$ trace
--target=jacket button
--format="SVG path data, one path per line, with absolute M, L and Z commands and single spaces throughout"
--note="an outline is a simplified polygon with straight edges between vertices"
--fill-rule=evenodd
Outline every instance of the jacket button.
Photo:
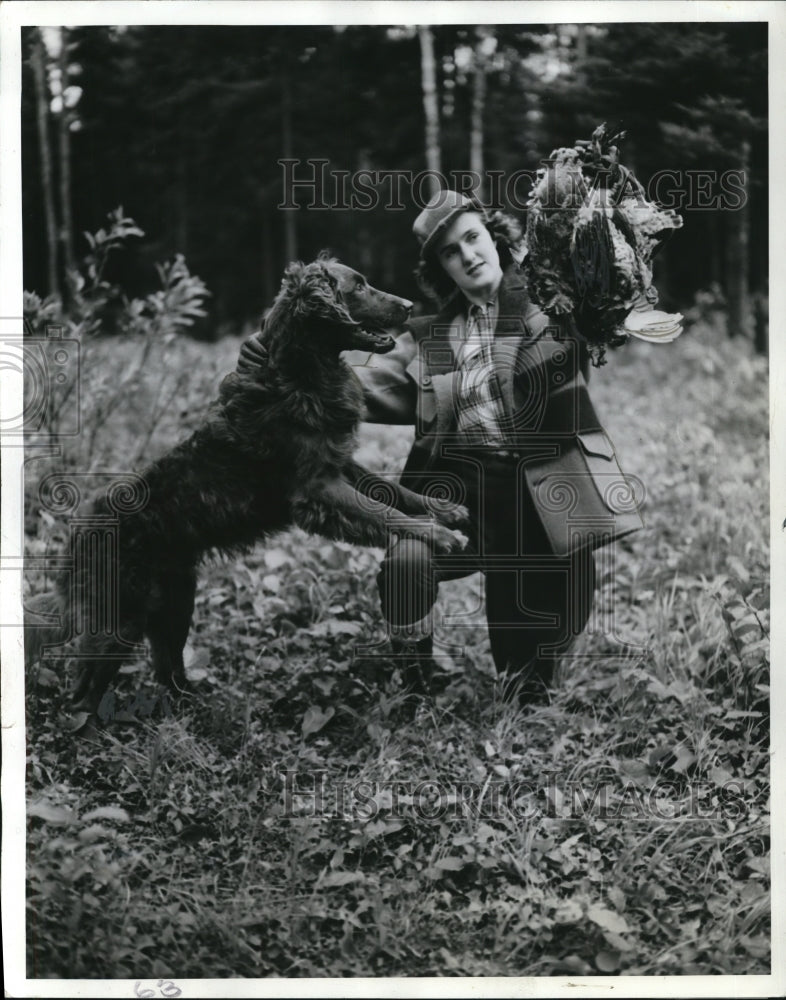
M 421 384 L 424 386 L 430 386 L 432 382 L 432 379 L 430 375 L 425 375 L 422 377 Z

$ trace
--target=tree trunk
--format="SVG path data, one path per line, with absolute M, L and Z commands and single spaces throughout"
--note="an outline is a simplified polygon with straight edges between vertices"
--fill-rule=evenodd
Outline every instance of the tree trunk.
M 283 68 L 281 72 L 282 98 L 282 141 L 283 157 L 287 159 L 293 159 L 292 121 L 292 82 L 287 70 Z M 296 260 L 298 256 L 296 217 L 298 209 L 285 209 L 282 213 L 283 217 L 284 233 L 285 259 L 286 263 Z
M 367 275 L 372 274 L 374 267 L 374 256 L 372 246 L 372 235 L 367 221 L 369 213 L 357 213 L 358 222 L 354 228 L 354 245 L 353 249 L 360 271 Z M 373 165 L 368 150 L 362 148 L 358 151 L 357 160 L 357 170 L 371 172 Z
M 176 195 L 175 200 L 177 249 L 187 257 L 189 252 L 188 239 L 189 228 L 188 223 L 189 219 L 188 210 L 188 167 L 187 144 L 185 136 L 180 132 L 177 150 L 176 177 Z
M 768 352 L 768 340 L 769 336 L 768 323 L 768 312 L 764 295 L 760 292 L 754 296 L 754 346 L 757 353 L 767 356 Z
M 728 334 L 732 337 L 739 335 L 750 337 L 753 333 L 753 329 L 749 290 L 749 230 L 750 224 L 749 191 L 746 191 L 745 203 L 738 209 L 727 213 L 728 225 L 726 267 L 726 289 L 728 304 Z M 748 140 L 743 140 L 740 147 L 740 167 L 747 182 L 750 176 L 750 144 Z
M 52 159 L 48 127 L 49 93 L 46 65 L 47 55 L 41 33 L 39 29 L 36 33 L 31 55 L 35 84 L 37 112 L 37 124 L 39 141 L 44 214 L 46 227 L 47 255 L 48 295 L 58 292 L 57 260 L 57 230 L 54 203 L 52 171 Z
M 476 29 L 478 35 L 474 51 L 474 59 L 470 135 L 470 168 L 477 182 L 476 190 L 478 197 L 482 199 L 484 194 L 484 121 L 486 90 L 486 58 L 482 49 L 482 45 L 484 37 L 480 29 Z
M 63 261 L 66 274 L 65 289 L 69 288 L 69 276 L 75 269 L 74 238 L 72 213 L 70 131 L 71 116 L 65 102 L 65 91 L 68 84 L 68 59 L 67 55 L 68 35 L 66 28 L 61 28 L 61 45 L 58 59 L 61 79 L 61 97 L 62 105 L 58 120 L 59 142 L 59 164 L 61 227 L 61 239 L 63 251 Z
M 710 274 L 710 285 L 717 285 L 721 287 L 723 283 L 722 254 L 722 244 L 723 246 L 721 219 L 718 211 L 713 211 L 707 214 L 707 221 L 709 229 L 709 252 Z
M 430 26 L 420 25 L 418 30 L 421 52 L 421 71 L 425 125 L 425 159 L 427 169 L 434 174 L 441 174 L 441 153 L 439 113 L 433 35 Z M 439 189 L 440 183 L 436 176 L 431 176 L 429 183 L 432 195 Z
M 263 308 L 267 309 L 271 304 L 275 294 L 274 276 L 278 268 L 278 261 L 273 258 L 271 231 L 272 222 L 270 212 L 266 203 L 261 214 L 262 223 L 261 228 L 261 240 L 263 293 L 264 301 Z
M 586 24 L 577 24 L 576 47 L 576 54 L 580 67 L 582 72 L 588 56 L 587 33 Z

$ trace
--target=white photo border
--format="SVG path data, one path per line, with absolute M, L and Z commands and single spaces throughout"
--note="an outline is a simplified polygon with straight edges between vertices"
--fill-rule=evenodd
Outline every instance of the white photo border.
M 22 307 L 21 121 L 20 116 L 21 66 L 20 27 L 29 25 L 178 24 L 322 24 L 513 23 L 761 21 L 769 22 L 770 250 L 770 357 L 770 479 L 772 608 L 786 598 L 786 433 L 786 341 L 777 333 L 786 318 L 786 280 L 777 279 L 786 262 L 785 127 L 779 104 L 786 92 L 786 7 L 778 2 L 716 2 L 595 0 L 472 0 L 291 0 L 285 3 L 247 0 L 21 0 L 0 7 L 0 332 L 18 333 Z M 786 616 L 771 615 L 772 844 L 772 971 L 770 976 L 554 977 L 532 978 L 406 978 L 177 980 L 184 997 L 417 996 L 554 997 L 761 997 L 786 995 L 784 947 L 786 940 L 786 782 L 784 726 Z M 2 669 L 2 924 L 6 995 L 14 997 L 122 997 L 135 995 L 132 980 L 28 980 L 25 965 L 25 820 L 24 807 L 25 727 L 21 613 L 21 513 L 23 449 L 2 446 L 2 506 L 0 516 L 0 621 L 10 624 L 0 630 Z M 0 424 L 23 411 L 20 373 L 0 366 Z

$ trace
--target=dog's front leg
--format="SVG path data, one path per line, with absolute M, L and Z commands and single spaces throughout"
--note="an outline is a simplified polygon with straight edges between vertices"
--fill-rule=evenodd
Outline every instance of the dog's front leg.
M 442 554 L 459 551 L 464 547 L 464 542 L 447 528 L 429 518 L 413 518 L 355 489 L 350 482 L 342 478 L 318 481 L 294 497 L 292 506 L 295 523 L 307 531 L 358 544 L 382 547 L 386 545 L 391 532 L 398 531 L 422 539 L 431 544 L 436 552 Z
M 372 473 L 353 461 L 347 465 L 344 470 L 347 478 L 357 491 L 405 514 L 417 516 L 430 516 L 449 528 L 467 529 L 469 521 L 468 509 L 462 505 L 435 497 L 427 497 L 411 490 L 392 479 L 388 479 Z

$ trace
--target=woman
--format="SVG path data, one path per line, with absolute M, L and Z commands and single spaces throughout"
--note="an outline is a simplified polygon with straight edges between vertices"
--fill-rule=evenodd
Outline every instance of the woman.
M 488 216 L 479 205 L 457 192 L 439 190 L 414 222 L 413 231 L 421 246 L 417 275 L 423 289 L 441 302 L 437 314 L 410 321 L 391 354 L 375 358 L 375 367 L 355 369 L 364 384 L 368 421 L 416 424 L 416 436 L 401 479 L 411 489 L 464 502 L 470 510 L 469 545 L 461 555 L 437 558 L 425 541 L 398 535 L 388 549 L 378 579 L 383 611 L 394 637 L 415 636 L 414 663 L 431 663 L 430 614 L 440 582 L 482 569 L 485 577 L 487 618 L 493 658 L 498 671 L 518 674 L 523 701 L 544 695 L 552 679 L 555 659 L 584 627 L 590 614 L 595 580 L 593 549 L 641 526 L 628 487 L 590 401 L 581 367 L 587 355 L 570 317 L 550 322 L 530 301 L 518 262 L 521 257 L 521 231 L 514 220 L 497 212 Z

